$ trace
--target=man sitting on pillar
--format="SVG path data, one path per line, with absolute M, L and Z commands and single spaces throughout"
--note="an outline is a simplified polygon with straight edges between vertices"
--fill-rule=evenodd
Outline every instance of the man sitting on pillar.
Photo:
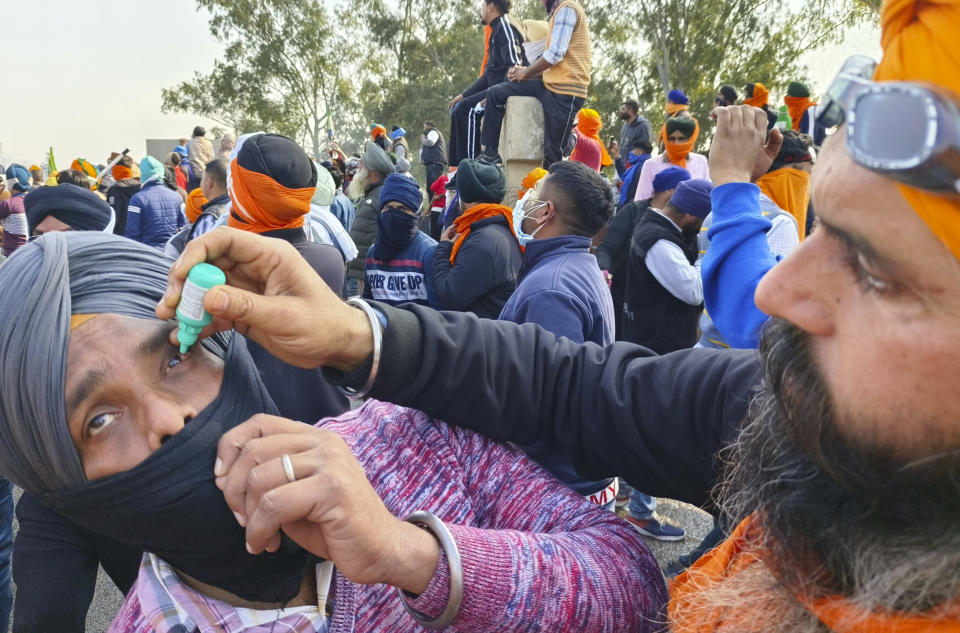
M 538 98 L 543 105 L 545 126 L 543 167 L 547 169 L 563 157 L 563 145 L 570 137 L 576 114 L 584 104 L 590 80 L 592 61 L 591 45 L 586 13 L 576 0 L 543 0 L 546 9 L 550 15 L 545 54 L 531 65 L 511 68 L 507 74 L 508 81 L 488 89 L 483 130 L 481 140 L 484 150 L 478 160 L 490 164 L 502 163 L 498 147 L 507 99 L 511 96 L 530 96 Z
M 480 133 L 483 110 L 481 103 L 486 99 L 488 88 L 499 85 L 506 81 L 507 73 L 514 66 L 525 66 L 527 62 L 523 47 L 523 35 L 508 16 L 511 6 L 511 0 L 484 0 L 481 9 L 481 20 L 492 29 L 482 74 L 475 82 L 450 101 L 451 127 L 449 141 L 449 165 L 457 165 L 465 158 L 476 158 L 480 151 Z

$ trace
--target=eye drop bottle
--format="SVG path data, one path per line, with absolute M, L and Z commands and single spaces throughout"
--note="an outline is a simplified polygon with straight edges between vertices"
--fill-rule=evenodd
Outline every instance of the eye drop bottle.
M 206 294 L 213 286 L 225 284 L 226 280 L 224 273 L 215 266 L 205 263 L 201 263 L 192 267 L 188 275 L 181 293 L 181 298 L 176 313 L 179 323 L 177 338 L 180 344 L 180 353 L 184 353 L 195 343 L 201 330 L 212 321 L 212 316 L 203 308 L 203 302 Z

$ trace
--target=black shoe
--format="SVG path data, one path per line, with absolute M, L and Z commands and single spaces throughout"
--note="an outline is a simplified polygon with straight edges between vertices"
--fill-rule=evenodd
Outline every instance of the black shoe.
M 478 162 L 489 165 L 494 165 L 501 166 L 503 163 L 503 161 L 499 154 L 495 151 L 491 152 L 488 150 L 484 150 L 482 154 L 477 158 Z

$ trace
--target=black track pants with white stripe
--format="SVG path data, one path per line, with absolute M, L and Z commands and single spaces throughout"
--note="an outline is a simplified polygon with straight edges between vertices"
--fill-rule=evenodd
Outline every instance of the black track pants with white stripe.
M 466 158 L 476 158 L 479 154 L 481 149 L 480 145 L 481 125 L 483 113 L 474 111 L 476 107 L 486 96 L 486 90 L 465 98 L 455 106 L 451 114 L 451 127 L 448 139 L 448 164 L 452 166 L 458 165 L 460 161 Z

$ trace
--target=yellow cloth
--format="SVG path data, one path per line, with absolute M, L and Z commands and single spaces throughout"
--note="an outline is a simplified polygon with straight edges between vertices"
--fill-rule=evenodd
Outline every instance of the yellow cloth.
M 916 81 L 933 83 L 960 94 L 960 48 L 956 39 L 960 31 L 960 4 L 954 0 L 888 0 L 884 5 L 881 19 L 883 58 L 876 71 L 875 81 Z M 914 210 L 927 224 L 932 231 L 951 251 L 955 256 L 960 257 L 960 200 L 954 196 L 941 196 L 898 184 L 900 192 Z
M 58 184 L 56 174 L 54 174 L 47 178 L 45 182 L 45 186 L 57 186 Z
M 677 104 L 666 102 L 665 109 L 669 117 L 673 117 L 682 112 L 688 110 L 688 106 L 683 104 Z
M 72 315 L 71 320 L 70 330 L 71 332 L 97 316 L 100 315 L 96 313 L 91 314 L 76 314 Z
M 577 113 L 578 129 L 586 136 L 595 140 L 600 144 L 601 150 L 601 162 L 602 166 L 610 166 L 613 162 L 598 133 L 602 128 L 602 119 L 597 111 L 589 108 L 583 108 Z
M 769 92 L 762 83 L 755 83 L 754 88 L 753 97 L 743 99 L 744 104 L 755 107 L 762 108 L 768 104 L 769 98 Z
M 785 167 L 766 174 L 757 180 L 757 185 L 778 207 L 791 214 L 797 220 L 799 237 L 801 241 L 805 238 L 805 231 L 807 214 L 810 197 L 810 173 L 789 167 Z
M 91 178 L 97 178 L 97 173 L 96 168 L 91 164 L 82 158 L 76 158 L 71 164 L 71 169 L 81 171 Z

